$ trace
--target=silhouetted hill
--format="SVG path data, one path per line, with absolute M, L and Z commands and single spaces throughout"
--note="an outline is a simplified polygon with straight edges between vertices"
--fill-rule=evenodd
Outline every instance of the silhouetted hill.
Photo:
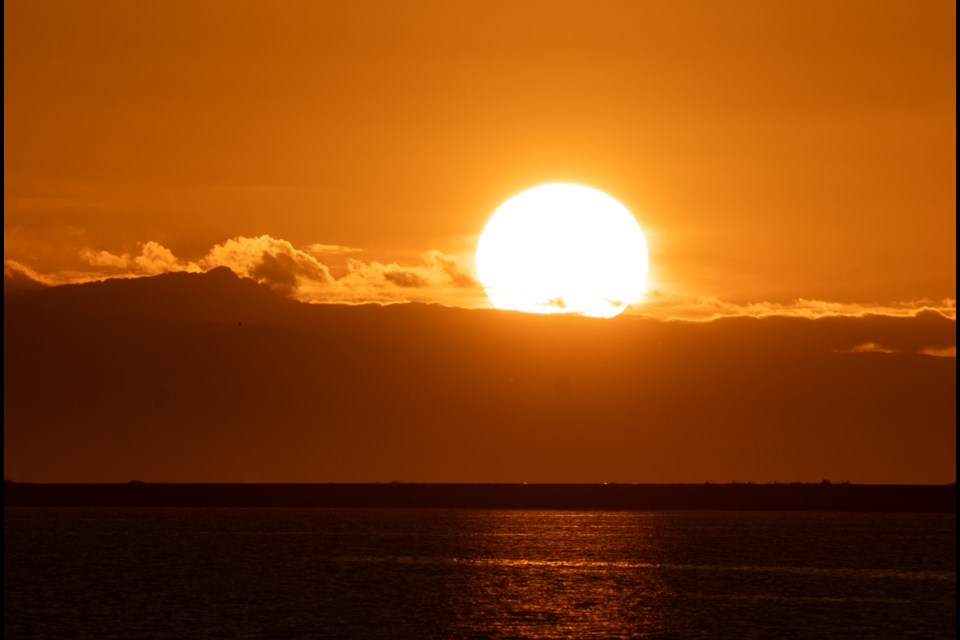
M 37 305 L 49 310 L 100 315 L 144 316 L 154 319 L 171 319 L 233 323 L 245 321 L 252 322 L 280 321 L 300 305 L 273 292 L 269 287 L 238 276 L 227 267 L 219 267 L 202 274 L 179 272 L 141 278 L 107 280 L 88 283 L 46 288 L 27 297 L 20 296 L 19 301 Z
M 557 481 L 848 480 L 856 482 L 945 482 L 955 480 L 955 359 L 924 355 L 919 351 L 955 346 L 955 322 L 934 313 L 913 318 L 733 319 L 705 323 L 663 322 L 635 317 L 601 320 L 447 308 L 433 305 L 310 305 L 294 302 L 223 269 L 204 274 L 178 274 L 53 288 L 4 297 L 5 472 L 15 480 L 122 481 L 132 478 L 168 481 Z M 898 353 L 850 351 L 863 344 Z

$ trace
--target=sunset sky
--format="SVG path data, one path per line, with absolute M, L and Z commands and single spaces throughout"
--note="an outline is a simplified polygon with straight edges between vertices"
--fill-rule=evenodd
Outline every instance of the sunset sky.
M 543 182 L 578 182 L 607 192 L 631 209 L 650 240 L 651 266 L 646 313 L 678 313 L 706 297 L 716 306 L 812 300 L 846 304 L 950 306 L 955 295 L 955 4 L 950 2 L 579 2 L 391 3 L 96 1 L 28 2 L 5 2 L 4 256 L 8 266 L 54 283 L 224 264 L 248 276 L 264 255 L 290 254 L 298 298 L 309 300 L 412 299 L 475 306 L 489 305 L 467 279 L 448 276 L 450 258 L 470 276 L 477 237 L 495 207 L 514 194 Z M 415 269 L 422 287 L 398 287 L 383 275 L 398 269 Z
M 949 1 L 627 1 L 353 2 L 206 0 L 8 0 L 4 7 L 5 472 L 26 480 L 327 481 L 692 481 L 845 479 L 864 482 L 949 482 L 956 476 L 956 7 Z M 544 183 L 574 183 L 602 191 L 629 208 L 647 238 L 650 268 L 640 301 L 617 319 L 547 318 L 494 310 L 477 279 L 476 244 L 490 216 L 509 198 Z M 370 302 L 437 303 L 429 305 L 343 305 Z

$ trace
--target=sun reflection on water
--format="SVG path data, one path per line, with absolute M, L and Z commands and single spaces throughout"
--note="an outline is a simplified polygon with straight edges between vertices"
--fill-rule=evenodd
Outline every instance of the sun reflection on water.
M 7 509 L 5 521 L 5 628 L 12 637 L 141 637 L 145 629 L 167 637 L 257 637 L 478 638 L 953 637 L 956 611 L 956 520 L 954 514 L 856 514 L 709 512 L 590 512 L 415 509 L 107 509 L 101 510 Z M 118 617 L 118 609 L 137 613 Z

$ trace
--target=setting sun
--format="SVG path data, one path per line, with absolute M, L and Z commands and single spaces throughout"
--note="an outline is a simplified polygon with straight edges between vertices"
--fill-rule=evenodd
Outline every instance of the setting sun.
M 491 301 L 497 308 L 537 313 L 575 313 L 596 317 L 614 317 L 637 300 L 642 291 L 648 264 L 646 241 L 638 223 L 627 209 L 613 198 L 598 190 L 574 184 L 546 184 L 526 191 L 508 200 L 497 209 L 486 225 L 478 244 L 476 259 L 479 279 Z

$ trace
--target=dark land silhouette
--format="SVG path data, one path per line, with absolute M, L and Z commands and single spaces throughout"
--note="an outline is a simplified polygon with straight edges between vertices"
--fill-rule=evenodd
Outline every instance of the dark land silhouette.
M 11 507 L 298 507 L 564 509 L 591 510 L 646 510 L 667 509 L 902 512 L 956 512 L 956 485 L 861 485 L 824 483 L 808 484 L 536 484 L 432 484 L 410 483 L 349 484 L 173 484 L 133 482 L 122 484 L 34 484 L 5 482 L 4 505 Z
M 956 347 L 955 321 L 929 310 L 912 317 L 732 318 L 707 322 L 660 321 L 636 316 L 604 320 L 461 309 L 419 304 L 346 306 L 300 304 L 222 268 L 203 274 L 175 274 L 5 293 L 4 326 L 4 464 L 7 478 L 28 482 L 127 482 L 131 477 L 153 482 L 608 482 L 850 481 L 854 483 L 941 484 L 955 481 L 956 359 L 925 354 Z

